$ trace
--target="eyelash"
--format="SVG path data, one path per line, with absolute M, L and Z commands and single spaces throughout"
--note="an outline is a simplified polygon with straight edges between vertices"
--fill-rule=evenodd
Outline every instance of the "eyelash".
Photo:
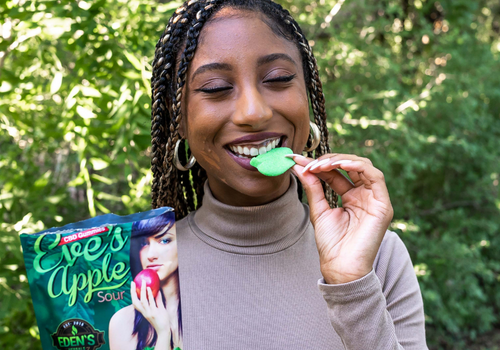
M 162 239 L 160 242 L 160 243 L 164 241 L 167 241 L 163 244 L 167 244 L 171 242 L 172 240 L 169 238 L 165 238 L 167 239 Z M 141 247 L 141 248 L 146 246 L 150 244 L 149 243 L 144 241 L 143 242 L 142 241 L 140 245 Z
M 296 74 L 291 74 L 293 75 L 286 76 L 282 76 L 264 81 L 264 83 L 273 83 L 278 82 L 276 83 L 285 82 L 289 82 L 295 78 Z M 198 91 L 211 94 L 219 92 L 226 91 L 231 89 L 233 88 L 228 86 L 226 87 L 219 87 L 204 89 L 198 89 L 194 91 Z
M 232 89 L 232 87 L 228 87 L 230 86 L 226 87 L 220 87 L 204 89 L 198 89 L 194 91 L 198 91 L 206 93 L 215 93 Z
M 295 78 L 296 74 L 291 74 L 293 75 L 286 76 L 282 76 L 272 79 L 264 81 L 266 82 L 289 82 Z

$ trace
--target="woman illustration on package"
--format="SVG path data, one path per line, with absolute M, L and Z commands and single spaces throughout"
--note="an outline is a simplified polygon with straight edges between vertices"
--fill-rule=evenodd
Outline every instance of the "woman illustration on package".
M 131 274 L 134 278 L 145 269 L 156 271 L 160 281 L 160 287 L 155 299 L 153 290 L 143 282 L 141 286 L 131 283 L 131 291 L 132 305 L 124 308 L 117 312 L 110 321 L 109 332 L 110 350 L 143 350 L 150 349 L 163 350 L 182 349 L 182 334 L 180 304 L 176 235 L 173 215 L 168 217 L 162 215 L 149 220 L 134 222 L 132 229 L 132 237 L 130 251 Z

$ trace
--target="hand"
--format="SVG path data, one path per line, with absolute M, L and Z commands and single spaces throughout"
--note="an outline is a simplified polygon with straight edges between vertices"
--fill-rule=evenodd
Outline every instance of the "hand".
M 155 329 L 159 338 L 168 337 L 170 340 L 170 326 L 169 317 L 165 305 L 164 305 L 161 292 L 158 292 L 155 300 L 151 288 L 146 286 L 146 282 L 142 280 L 140 300 L 136 294 L 136 286 L 134 282 L 131 283 L 131 298 L 135 309 L 143 315 L 146 319 Z
M 377 253 L 385 233 L 393 216 L 393 211 L 383 173 L 374 167 L 369 159 L 353 155 L 339 154 L 327 154 L 314 161 L 302 156 L 294 156 L 295 166 L 291 169 L 304 186 L 309 203 L 311 221 L 314 227 L 317 246 L 319 253 L 321 271 L 326 283 L 331 284 L 347 283 L 363 277 L 371 271 Z M 331 209 L 326 199 L 319 179 L 324 180 L 342 199 L 342 208 Z M 346 170 L 353 183 L 349 180 L 336 169 Z

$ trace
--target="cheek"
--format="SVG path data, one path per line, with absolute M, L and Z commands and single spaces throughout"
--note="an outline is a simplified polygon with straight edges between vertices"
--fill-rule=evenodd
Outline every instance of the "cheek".
M 140 250 L 139 257 L 142 267 L 144 268 L 146 264 L 145 263 L 147 259 L 146 258 L 147 254 L 146 250 L 148 249 L 144 248 Z
M 218 136 L 224 125 L 223 117 L 224 109 L 221 105 L 215 108 L 209 104 L 200 104 L 200 106 L 188 108 L 188 116 L 187 120 L 188 132 L 187 137 L 189 142 L 189 146 L 199 164 L 206 170 L 211 168 L 216 169 L 220 169 L 220 158 L 218 146 L 216 145 Z
M 294 127 L 294 132 L 293 151 L 300 154 L 302 151 L 307 141 L 310 127 L 309 124 L 309 104 L 307 99 L 307 95 L 301 92 L 297 92 L 294 94 L 284 94 L 280 100 L 281 114 L 285 116 Z
M 177 259 L 177 250 L 176 246 L 174 242 L 172 242 L 162 247 L 162 249 L 160 253 L 160 256 L 166 261 L 172 261 L 175 259 Z

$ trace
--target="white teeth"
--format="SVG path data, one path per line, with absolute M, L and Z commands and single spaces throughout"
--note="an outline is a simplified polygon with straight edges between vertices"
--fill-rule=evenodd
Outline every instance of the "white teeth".
M 277 139 L 265 141 L 258 147 L 247 146 L 233 145 L 229 145 L 229 149 L 238 156 L 241 157 L 247 156 L 253 157 L 258 155 L 263 154 L 275 148 L 279 145 L 280 139 L 281 138 L 277 138 Z

